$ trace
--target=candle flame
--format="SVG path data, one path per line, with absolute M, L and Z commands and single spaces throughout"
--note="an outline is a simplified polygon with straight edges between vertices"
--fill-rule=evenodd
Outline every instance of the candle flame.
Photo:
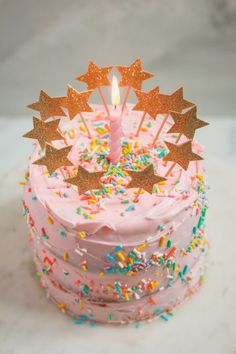
M 115 107 L 119 104 L 120 100 L 120 93 L 117 79 L 113 74 L 112 81 L 112 103 Z

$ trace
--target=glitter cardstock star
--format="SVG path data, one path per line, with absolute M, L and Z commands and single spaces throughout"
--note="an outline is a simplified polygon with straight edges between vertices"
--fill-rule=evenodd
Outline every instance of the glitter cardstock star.
M 119 84 L 120 87 L 128 86 L 134 88 L 132 89 L 141 90 L 143 81 L 148 79 L 154 76 L 154 75 L 148 72 L 143 71 L 142 68 L 142 63 L 140 59 L 136 59 L 130 66 L 118 66 L 116 67 L 122 76 L 120 81 Z
M 50 145 L 46 144 L 46 148 L 44 156 L 38 160 L 34 161 L 33 164 L 40 165 L 45 165 L 47 168 L 50 175 L 58 168 L 65 166 L 73 166 L 73 164 L 67 157 L 70 152 L 72 148 L 72 146 L 68 146 L 60 149 L 57 149 Z
M 209 123 L 206 122 L 197 118 L 197 107 L 195 106 L 182 114 L 177 112 L 170 112 L 171 117 L 173 118 L 174 122 L 173 126 L 169 129 L 167 133 L 179 133 L 184 135 L 191 140 L 194 136 L 196 130 L 203 127 L 207 126 Z
M 34 139 L 38 140 L 39 144 L 40 144 L 41 148 L 44 148 L 46 143 L 50 143 L 51 141 L 64 139 L 57 129 L 59 125 L 60 121 L 60 119 L 55 120 L 47 122 L 45 122 L 35 117 L 33 117 L 33 126 L 34 128 L 30 131 L 24 134 L 23 137 Z
M 102 189 L 104 188 L 100 182 L 100 178 L 104 175 L 104 172 L 89 172 L 81 166 L 79 166 L 77 171 L 77 175 L 74 177 L 66 179 L 65 182 L 69 183 L 73 185 L 77 186 L 79 194 L 83 194 L 87 191 Z
M 51 117 L 58 116 L 66 116 L 65 112 L 61 108 L 64 102 L 65 97 L 50 97 L 47 93 L 42 90 L 41 89 L 39 99 L 37 102 L 27 105 L 28 108 L 35 110 L 39 112 L 40 112 L 41 119 L 44 121 Z
M 168 154 L 162 159 L 165 161 L 172 161 L 178 164 L 185 170 L 187 170 L 190 162 L 192 161 L 203 160 L 203 158 L 192 151 L 192 143 L 193 142 L 189 141 L 182 144 L 176 145 L 169 142 L 165 142 L 169 150 Z
M 68 85 L 67 96 L 64 101 L 63 106 L 67 108 L 68 110 L 69 115 L 70 119 L 73 119 L 78 113 L 85 112 L 91 112 L 93 111 L 92 107 L 88 104 L 88 100 L 92 92 L 92 90 L 89 91 L 79 92 L 75 89 L 72 87 Z
M 161 104 L 159 97 L 159 87 L 155 87 L 155 88 L 151 90 L 148 92 L 144 92 L 135 90 L 135 93 L 137 97 L 138 101 L 138 103 L 131 109 L 137 111 L 142 111 L 147 113 L 154 119 L 155 119 L 160 110 Z
M 87 84 L 87 87 L 90 91 L 90 89 L 94 89 L 101 86 L 110 86 L 110 84 L 111 84 L 109 80 L 108 75 L 111 71 L 113 67 L 114 66 L 103 67 L 99 68 L 94 62 L 90 61 L 89 64 L 88 69 L 86 73 L 76 78 L 76 80 L 82 81 L 83 82 Z
M 159 98 L 161 102 L 161 106 L 160 113 L 163 114 L 167 113 L 170 111 L 182 112 L 184 110 L 190 107 L 194 106 L 194 104 L 188 101 L 183 98 L 183 88 L 181 87 L 172 94 L 170 95 L 166 95 L 161 93 L 159 96 Z
M 154 170 L 153 164 L 151 164 L 141 171 L 127 171 L 129 175 L 132 179 L 130 183 L 127 186 L 127 188 L 139 188 L 143 189 L 149 193 L 151 194 L 153 189 L 153 185 L 158 184 L 156 183 L 162 182 L 166 180 L 166 178 L 155 175 Z

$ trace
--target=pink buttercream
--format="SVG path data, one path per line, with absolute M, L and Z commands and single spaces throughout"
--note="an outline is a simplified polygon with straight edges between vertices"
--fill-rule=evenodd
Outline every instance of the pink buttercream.
M 146 192 L 140 195 L 138 203 L 133 203 L 135 189 L 126 189 L 129 177 L 124 176 L 122 184 L 122 193 L 115 194 L 115 190 L 99 201 L 99 209 L 96 213 L 97 204 L 90 204 L 79 195 L 76 187 L 64 183 L 62 173 L 57 170 L 55 175 L 49 176 L 44 167 L 29 163 L 29 178 L 24 193 L 24 207 L 27 211 L 27 218 L 31 231 L 34 259 L 37 269 L 41 274 L 42 282 L 51 298 L 70 314 L 87 316 L 87 318 L 98 322 L 125 323 L 154 317 L 183 300 L 199 283 L 199 278 L 203 271 L 204 226 L 198 225 L 201 211 L 205 206 L 205 190 L 197 191 L 200 181 L 196 176 L 204 173 L 202 163 L 191 162 L 187 172 L 176 166 L 173 174 L 157 193 L 151 195 Z M 90 171 L 101 170 L 101 166 L 96 163 L 96 149 L 89 151 L 90 161 L 82 161 L 81 158 L 86 148 L 91 146 L 91 139 L 78 130 L 78 120 L 61 119 L 60 129 L 67 132 L 66 137 L 68 144 L 74 146 L 69 158 L 76 166 L 80 163 Z M 142 113 L 132 111 L 129 104 L 123 117 L 124 140 L 133 143 L 137 140 L 133 135 Z M 101 106 L 94 106 L 95 113 L 86 114 L 92 135 L 104 140 L 104 147 L 108 145 L 109 136 L 98 135 L 96 127 L 109 123 Z M 161 121 L 157 119 L 153 124 L 152 129 L 141 131 L 138 141 L 140 147 L 149 145 Z M 150 148 L 150 162 L 154 164 L 157 173 L 162 177 L 170 165 L 163 164 L 161 159 L 156 156 L 156 152 Z M 124 271 L 121 265 L 123 255 L 136 271 Z M 194 226 L 199 234 L 199 247 L 192 246 Z M 39 159 L 40 149 L 37 143 L 31 161 Z M 93 219 L 86 219 L 84 214 L 78 213 L 78 208 L 93 216 Z M 163 140 L 173 141 L 173 138 L 164 131 L 162 135 Z M 195 142 L 193 146 L 195 152 L 202 153 L 202 148 Z M 64 141 L 57 141 L 52 144 L 58 148 L 65 146 Z M 73 167 L 69 167 L 63 171 L 69 175 L 73 174 Z M 166 258 L 173 245 L 175 249 L 171 258 Z M 114 249 L 120 246 L 122 255 L 118 256 Z M 165 245 L 160 247 L 160 238 L 165 236 Z M 136 249 L 144 243 L 145 247 L 139 251 Z M 128 204 L 121 203 L 123 199 L 130 200 Z M 80 237 L 79 232 L 85 233 L 85 237 Z M 188 247 L 192 247 L 192 252 L 188 252 Z M 160 141 L 161 149 L 165 145 Z M 104 154 L 110 152 L 104 148 Z M 167 247 L 168 239 L 172 243 Z M 130 254 L 135 253 L 133 260 Z M 131 204 L 134 209 L 128 209 Z M 186 274 L 182 274 L 187 267 Z M 169 127 L 169 121 L 165 130 Z M 134 268 L 134 260 L 137 264 Z

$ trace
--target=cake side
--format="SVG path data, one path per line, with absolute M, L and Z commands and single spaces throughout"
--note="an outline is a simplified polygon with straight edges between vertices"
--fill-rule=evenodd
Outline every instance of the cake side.
M 101 141 L 100 148 L 94 152 L 94 143 L 78 131 L 78 123 L 65 118 L 61 125 L 61 130 L 68 133 L 67 143 L 73 145 L 70 159 L 77 164 L 82 164 L 86 169 L 96 171 L 106 170 L 107 174 L 103 180 L 107 192 L 98 195 L 99 201 L 99 211 L 88 194 L 79 198 L 77 188 L 64 182 L 64 177 L 60 171 L 50 177 L 44 167 L 30 164 L 29 175 L 24 194 L 24 210 L 31 229 L 31 239 L 34 251 L 34 259 L 43 283 L 49 294 L 61 307 L 71 314 L 82 315 L 99 322 L 122 323 L 150 318 L 161 313 L 179 302 L 198 286 L 203 270 L 206 241 L 204 233 L 204 220 L 207 207 L 206 202 L 206 187 L 204 181 L 204 170 L 200 162 L 192 162 L 187 172 L 177 168 L 166 183 L 158 185 L 154 194 L 145 193 L 140 196 L 138 204 L 133 202 L 135 189 L 126 189 L 129 178 L 125 171 L 132 166 L 144 166 L 152 163 L 158 175 L 163 175 L 167 168 L 162 159 L 167 151 L 162 139 L 153 148 L 149 143 L 158 121 L 152 122 L 153 126 L 144 131 L 137 140 L 131 133 L 140 117 L 139 113 L 131 111 L 132 106 L 128 107 L 123 118 L 123 127 L 124 133 L 123 150 L 127 150 L 121 163 L 124 168 L 114 167 L 114 173 L 108 173 L 109 168 L 104 164 L 109 131 L 104 111 L 101 107 L 94 106 L 95 114 L 86 114 L 87 119 L 94 125 L 93 138 Z M 32 158 L 32 162 L 42 154 L 37 145 Z M 63 174 L 73 175 L 73 167 L 63 169 Z M 197 153 L 202 152 L 202 148 L 194 141 L 194 149 Z M 63 147 L 63 140 L 54 144 Z M 166 139 L 174 139 L 166 134 Z

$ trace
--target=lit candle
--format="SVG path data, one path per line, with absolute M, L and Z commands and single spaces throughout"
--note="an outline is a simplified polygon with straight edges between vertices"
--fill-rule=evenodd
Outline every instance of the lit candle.
M 122 116 L 121 111 L 119 107 L 120 97 L 118 82 L 115 76 L 113 76 L 112 81 L 112 103 L 114 107 L 112 111 L 111 109 L 110 116 L 110 152 L 108 158 L 112 164 L 116 164 L 120 161 L 120 157 L 122 152 L 122 143 L 121 141 L 123 133 L 122 130 Z

